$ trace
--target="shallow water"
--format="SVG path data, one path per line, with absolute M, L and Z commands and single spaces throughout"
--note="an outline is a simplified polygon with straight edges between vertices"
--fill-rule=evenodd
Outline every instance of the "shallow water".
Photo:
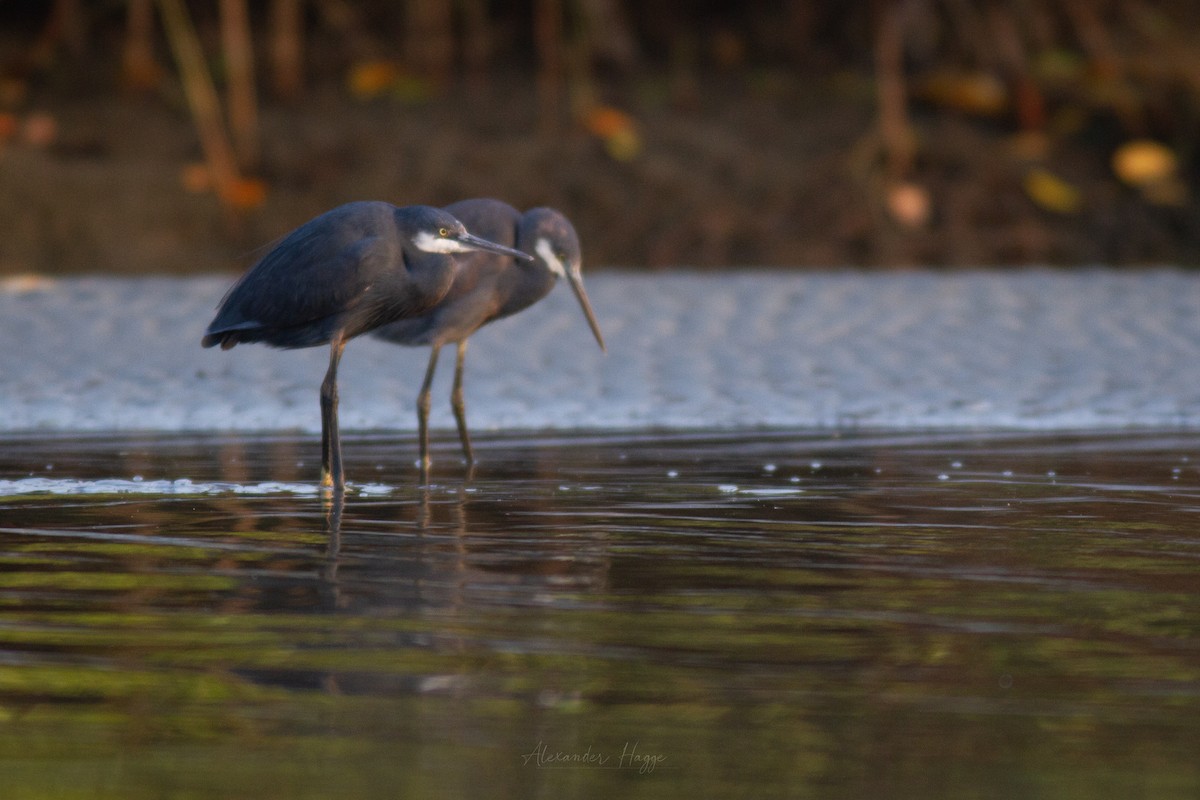
M 351 489 L 336 533 L 315 487 L 317 445 L 313 437 L 10 438 L 0 456 L 0 785 L 4 797 L 815 797 L 1195 797 L 1200 789 L 1200 435 L 1163 433 L 1109 436 L 741 433 L 725 435 L 495 437 L 478 442 L 481 463 L 468 481 L 450 439 L 435 451 L 434 485 L 417 487 L 410 439 L 355 437 L 344 442 Z

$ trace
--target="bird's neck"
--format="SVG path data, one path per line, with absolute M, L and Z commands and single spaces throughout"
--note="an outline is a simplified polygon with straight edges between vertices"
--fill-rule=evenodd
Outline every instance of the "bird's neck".
M 497 313 L 498 318 L 514 314 L 530 306 L 547 295 L 554 287 L 557 281 L 557 276 L 549 267 L 540 256 L 535 254 L 536 232 L 525 228 L 518 229 L 515 245 L 517 249 L 534 255 L 535 261 L 527 263 L 508 262 L 513 265 L 506 271 L 502 282 L 504 299 Z
M 558 277 L 539 261 L 533 263 L 516 265 L 504 278 L 504 298 L 497 315 L 502 317 L 514 314 L 528 307 L 544 297 L 552 290 Z
M 407 280 L 411 282 L 412 291 L 406 292 L 409 302 L 421 308 L 412 308 L 409 313 L 419 313 L 437 304 L 447 293 L 451 287 L 459 270 L 458 260 L 453 257 L 438 254 L 416 253 L 406 253 Z

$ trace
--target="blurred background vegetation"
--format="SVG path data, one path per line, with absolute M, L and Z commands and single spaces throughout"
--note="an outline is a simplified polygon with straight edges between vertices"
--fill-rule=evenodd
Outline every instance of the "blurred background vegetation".
M 750 0 L 746 2 L 632 0 L 266 0 L 5 0 L 0 12 L 0 273 L 129 272 L 182 273 L 241 269 L 257 247 L 331 206 L 358 198 L 441 205 L 468 196 L 495 195 L 522 207 L 553 204 L 577 221 L 590 267 L 861 266 L 1196 263 L 1200 250 L 1200 215 L 1195 201 L 1200 113 L 1200 5 L 1193 0 Z

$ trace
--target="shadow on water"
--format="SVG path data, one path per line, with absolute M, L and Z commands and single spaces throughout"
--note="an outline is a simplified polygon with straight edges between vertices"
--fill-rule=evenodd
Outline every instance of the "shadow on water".
M 448 440 L 435 453 L 434 485 L 418 487 L 411 443 L 379 436 L 347 440 L 349 495 L 340 509 L 315 493 L 316 441 L 286 437 L 29 438 L 9 441 L 0 460 L 0 779 L 5 799 L 57 796 L 457 797 L 933 796 L 1194 797 L 1200 786 L 1194 741 L 1200 736 L 1200 435 L 1081 436 L 739 433 L 726 435 L 586 435 L 481 440 L 481 463 L 469 481 Z

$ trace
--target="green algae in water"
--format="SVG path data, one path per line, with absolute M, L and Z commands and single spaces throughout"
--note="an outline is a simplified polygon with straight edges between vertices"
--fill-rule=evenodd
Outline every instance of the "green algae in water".
M 327 530 L 329 507 L 307 491 L 275 492 L 273 482 L 303 483 L 296 456 L 317 443 L 284 438 L 256 440 L 233 463 L 206 439 L 86 440 L 74 462 L 70 440 L 26 441 L 0 459 L 2 476 L 26 476 L 53 462 L 52 480 L 178 482 L 258 488 L 224 493 L 92 495 L 46 493 L 5 498 L 0 534 L 0 783 L 5 798 L 86 797 L 613 797 L 996 797 L 1195 796 L 1200 785 L 1193 744 L 1200 733 L 1200 536 L 1193 525 L 1200 502 L 1200 436 L 1150 434 L 1101 437 L 761 435 L 491 439 L 478 443 L 482 462 L 469 482 L 443 441 L 433 487 L 416 486 L 410 442 L 365 436 L 347 448 L 349 475 L 370 477 L 382 490 L 349 498 L 336 537 Z

